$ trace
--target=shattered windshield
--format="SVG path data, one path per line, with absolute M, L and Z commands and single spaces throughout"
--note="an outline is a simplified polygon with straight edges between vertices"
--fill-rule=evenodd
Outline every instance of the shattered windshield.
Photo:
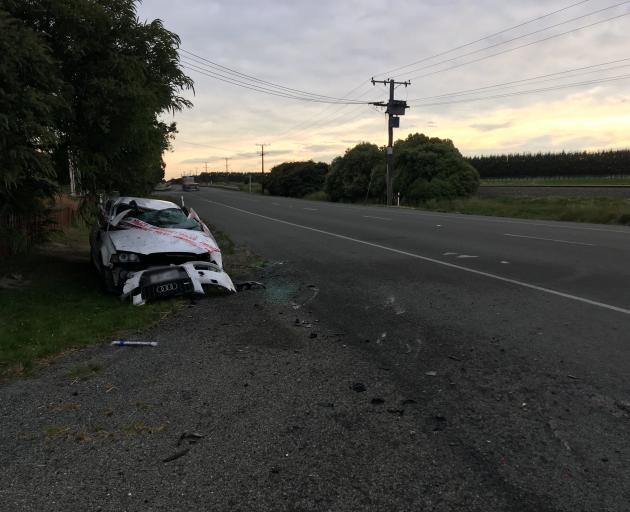
M 161 210 L 133 210 L 125 217 L 128 219 L 134 218 L 142 221 L 157 227 L 184 229 L 199 231 L 203 230 L 197 221 L 188 218 L 182 210 L 178 208 L 170 208 Z

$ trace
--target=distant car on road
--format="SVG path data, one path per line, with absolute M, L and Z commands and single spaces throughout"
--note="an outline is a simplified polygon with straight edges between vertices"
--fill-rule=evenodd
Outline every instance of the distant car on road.
M 155 186 L 154 190 L 157 191 L 166 191 L 171 190 L 171 184 L 170 182 L 162 181 L 160 183 Z
M 135 197 L 122 197 L 108 200 L 101 208 L 98 220 L 91 231 L 90 240 L 92 261 L 102 278 L 104 286 L 108 291 L 121 294 L 123 298 L 131 297 L 133 304 L 142 304 L 148 300 L 178 295 L 203 294 L 209 288 L 219 288 L 229 291 L 235 291 L 232 281 L 223 268 L 221 251 L 208 228 L 191 208 L 181 207 L 172 202 Z
M 182 190 L 185 191 L 198 191 L 199 189 L 199 185 L 195 182 L 195 178 L 192 176 L 187 176 L 182 178 Z

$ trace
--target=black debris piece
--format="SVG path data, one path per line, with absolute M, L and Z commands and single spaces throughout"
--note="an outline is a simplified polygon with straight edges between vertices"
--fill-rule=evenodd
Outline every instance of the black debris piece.
M 365 392 L 367 389 L 364 383 L 356 382 L 352 384 L 351 389 L 356 392 Z
M 235 283 L 235 287 L 238 292 L 245 291 L 245 290 L 262 289 L 266 289 L 265 285 L 259 282 L 255 281 L 243 281 L 245 282 L 241 282 Z
M 162 462 L 167 463 L 177 459 L 185 455 L 189 452 L 190 448 L 185 448 L 183 449 L 178 451 L 168 457 L 162 460 L 164 461 Z
M 374 405 L 380 405 L 384 403 L 385 401 L 385 400 L 381 398 L 376 397 L 371 399 L 371 404 Z

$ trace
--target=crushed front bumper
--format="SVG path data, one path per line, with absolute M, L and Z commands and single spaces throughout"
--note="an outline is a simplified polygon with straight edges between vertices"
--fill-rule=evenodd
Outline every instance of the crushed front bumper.
M 236 289 L 229 276 L 219 267 L 211 263 L 200 261 L 195 261 L 177 265 L 153 267 L 130 274 L 125 282 L 121 298 L 126 299 L 130 297 L 133 305 L 142 305 L 148 301 L 175 296 L 190 295 L 204 295 L 208 289 L 223 289 L 229 292 L 236 292 Z

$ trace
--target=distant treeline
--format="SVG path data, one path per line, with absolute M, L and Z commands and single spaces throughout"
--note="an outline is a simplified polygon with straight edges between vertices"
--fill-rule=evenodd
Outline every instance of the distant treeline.
M 245 183 L 249 183 L 249 179 L 250 175 L 253 183 L 261 183 L 263 178 L 262 172 L 253 172 L 249 173 L 245 172 L 202 172 L 196 176 L 196 180 L 201 183 L 220 182 Z
M 519 178 L 542 177 L 575 176 L 605 176 L 630 175 L 630 150 L 612 150 L 596 152 L 574 152 L 500 155 L 488 156 L 477 156 L 466 159 L 479 173 L 482 178 Z

